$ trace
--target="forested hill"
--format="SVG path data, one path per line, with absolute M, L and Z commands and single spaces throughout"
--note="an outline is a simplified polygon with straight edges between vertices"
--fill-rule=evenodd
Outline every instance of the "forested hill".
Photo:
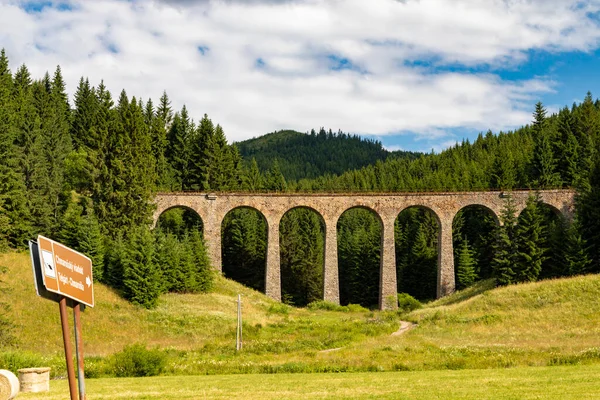
M 278 160 L 280 170 L 287 180 L 297 180 L 305 178 L 314 178 L 328 174 L 338 175 L 350 170 L 358 169 L 392 157 L 406 159 L 416 159 L 421 153 L 398 151 L 391 152 L 385 149 L 379 141 L 361 138 L 360 136 L 347 134 L 340 131 L 336 133 L 321 128 L 318 133 L 314 130 L 307 134 L 291 130 L 284 130 L 271 133 L 259 137 L 236 143 L 241 154 L 248 163 L 254 157 L 260 170 L 264 172 L 270 169 L 274 160 Z

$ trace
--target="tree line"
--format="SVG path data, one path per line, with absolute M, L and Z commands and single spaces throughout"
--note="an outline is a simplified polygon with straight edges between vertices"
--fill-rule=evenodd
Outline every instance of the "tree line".
M 259 137 L 235 143 L 243 157 L 249 161 L 255 158 L 260 171 L 267 171 L 271 168 L 273 160 L 277 159 L 281 171 L 286 180 L 295 181 L 302 179 L 313 179 L 326 174 L 338 175 L 350 170 L 354 170 L 391 158 L 401 158 L 414 159 L 418 157 L 420 153 L 401 151 L 390 152 L 383 147 L 381 142 L 345 133 L 340 130 L 336 132 L 322 127 L 318 130 L 313 129 L 306 134 L 289 130 L 276 131 Z

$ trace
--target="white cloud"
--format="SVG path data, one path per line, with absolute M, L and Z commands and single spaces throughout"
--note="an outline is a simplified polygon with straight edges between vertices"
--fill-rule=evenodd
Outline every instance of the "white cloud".
M 88 76 L 94 84 L 103 79 L 116 97 L 123 87 L 132 95 L 157 99 L 165 88 L 177 109 L 185 103 L 196 119 L 206 112 L 213 120 L 223 125 L 229 140 L 240 140 L 287 127 L 304 131 L 322 126 L 356 133 L 376 135 L 412 132 L 427 138 L 442 138 L 449 129 L 505 129 L 530 122 L 533 99 L 553 88 L 554 82 L 541 76 L 518 82 L 503 81 L 494 72 L 508 65 L 513 68 L 526 60 L 528 50 L 569 51 L 589 51 L 598 47 L 599 27 L 586 13 L 600 10 L 598 1 L 574 2 L 559 0 L 404 0 L 204 1 L 164 0 L 160 1 L 72 0 L 73 10 L 64 12 L 46 7 L 41 13 L 26 13 L 17 1 L 0 1 L 0 46 L 7 50 L 13 69 L 25 62 L 36 77 L 60 64 L 72 94 L 81 75 Z M 433 63 L 434 70 L 414 64 L 421 59 Z M 471 72 L 468 67 L 485 67 L 486 73 Z M 335 64 L 353 69 L 331 70 Z M 448 65 L 463 67 L 454 72 Z M 258 58 L 264 65 L 257 68 Z

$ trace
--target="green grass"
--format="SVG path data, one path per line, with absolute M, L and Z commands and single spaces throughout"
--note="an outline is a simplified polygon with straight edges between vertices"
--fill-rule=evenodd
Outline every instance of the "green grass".
M 141 343 L 165 352 L 167 360 L 164 374 L 175 375 L 278 373 L 485 369 L 530 366 L 585 365 L 600 363 L 600 276 L 594 275 L 493 289 L 493 282 L 485 281 L 405 315 L 389 312 L 375 312 L 356 307 L 334 307 L 325 303 L 314 304 L 312 309 L 300 309 L 279 304 L 258 293 L 219 276 L 212 293 L 195 295 L 170 294 L 162 296 L 156 310 L 146 310 L 129 304 L 110 289 L 100 284 L 95 284 L 96 308 L 87 310 L 82 316 L 86 361 L 86 373 L 94 377 L 114 376 L 111 361 L 114 354 L 130 344 Z M 15 325 L 16 346 L 0 351 L 0 367 L 15 369 L 19 367 L 49 365 L 54 376 L 64 376 L 64 364 L 57 304 L 36 297 L 27 253 L 0 253 L 0 264 L 9 268 L 5 278 L 9 291 L 7 295 L 0 294 L 0 302 L 11 303 L 10 319 Z M 238 292 L 242 294 L 244 322 L 244 346 L 242 352 L 235 352 L 236 300 Z M 400 336 L 390 336 L 398 328 L 400 318 L 417 323 L 415 328 Z
M 228 399 L 234 398 L 253 399 L 306 399 L 310 398 L 393 399 L 405 398 L 412 399 L 594 399 L 600 398 L 600 385 L 597 378 L 600 373 L 600 365 L 586 366 L 521 368 L 489 370 L 436 371 L 366 373 L 252 375 L 188 376 L 178 376 L 143 378 L 90 379 L 86 381 L 87 395 L 88 400 L 111 399 Z M 65 380 L 51 382 L 51 391 L 45 394 L 20 394 L 19 399 L 55 400 L 68 398 L 68 386 Z

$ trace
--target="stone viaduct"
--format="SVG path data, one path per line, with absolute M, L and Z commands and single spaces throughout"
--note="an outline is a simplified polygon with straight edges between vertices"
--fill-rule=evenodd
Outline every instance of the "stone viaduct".
M 414 206 L 426 208 L 434 213 L 439 223 L 437 296 L 442 297 L 452 293 L 455 289 L 452 229 L 453 220 L 458 211 L 467 206 L 483 206 L 492 212 L 498 219 L 509 192 L 483 192 L 428 193 L 348 194 L 322 194 L 282 193 L 256 194 L 180 192 L 157 194 L 154 201 L 156 206 L 153 219 L 155 225 L 161 214 L 171 208 L 182 207 L 195 211 L 202 219 L 204 226 L 204 236 L 210 261 L 217 270 L 221 271 L 221 225 L 226 214 L 234 209 L 242 207 L 255 209 L 261 213 L 267 222 L 268 229 L 265 290 L 267 295 L 274 299 L 281 300 L 279 233 L 280 220 L 285 213 L 293 208 L 302 207 L 314 210 L 321 216 L 325 231 L 324 280 L 323 299 L 339 304 L 339 286 L 337 240 L 337 221 L 346 210 L 357 207 L 372 210 L 378 217 L 382 226 L 382 236 L 379 295 L 379 308 L 394 308 L 397 303 L 387 301 L 397 294 L 394 229 L 394 224 L 397 217 L 404 209 Z M 542 201 L 567 218 L 571 218 L 573 212 L 575 192 L 568 190 L 539 191 Z M 509 193 L 515 202 L 517 214 L 524 209 L 530 191 L 514 191 Z

